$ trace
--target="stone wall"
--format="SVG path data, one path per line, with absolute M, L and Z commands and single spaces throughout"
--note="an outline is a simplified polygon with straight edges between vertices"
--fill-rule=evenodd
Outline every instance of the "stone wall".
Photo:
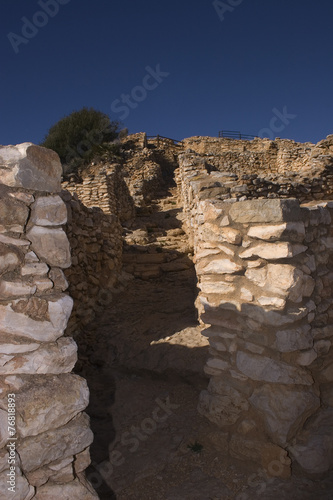
M 291 463 L 297 464 L 308 473 L 324 473 L 333 466 L 333 374 L 333 351 L 331 344 L 333 333 L 333 231 L 332 226 L 333 202 L 324 202 L 301 207 L 297 199 L 259 199 L 239 201 L 235 198 L 219 199 L 229 178 L 226 174 L 216 183 L 215 171 L 209 174 L 206 169 L 205 159 L 198 155 L 188 153 L 180 156 L 180 166 L 177 177 L 180 197 L 184 206 L 185 228 L 193 245 L 199 292 L 197 304 L 205 335 L 210 339 L 210 356 L 204 369 L 211 379 L 207 390 L 201 393 L 199 411 L 221 427 L 221 436 L 231 455 L 239 459 L 248 459 L 260 463 L 270 475 L 286 477 L 291 473 Z
M 67 220 L 66 206 L 60 197 L 62 168 L 57 155 L 49 150 L 27 143 L 19 145 L 0 148 L 0 321 L 1 325 L 0 356 L 0 428 L 1 432 L 0 449 L 0 488 L 5 497 L 15 500 L 72 498 L 89 499 L 98 498 L 84 477 L 84 471 L 90 462 L 89 447 L 93 439 L 88 416 L 83 412 L 88 403 L 89 394 L 86 381 L 80 377 L 71 373 L 77 358 L 77 347 L 73 339 L 63 336 L 72 309 L 73 301 L 66 291 L 68 285 L 63 272 L 71 266 L 70 246 L 63 227 Z
M 71 246 L 72 256 L 72 266 L 65 271 L 69 284 L 69 291 L 74 300 L 74 306 L 66 334 L 72 335 L 79 334 L 80 330 L 89 323 L 112 301 L 112 297 L 116 287 L 122 279 L 122 256 L 123 240 L 121 223 L 129 223 L 135 214 L 134 204 L 122 175 L 122 171 L 119 165 L 98 164 L 91 166 L 83 175 L 83 179 L 74 181 L 62 183 L 63 190 L 60 197 L 67 203 L 68 219 L 66 230 Z
M 244 141 L 221 138 L 195 137 L 184 140 L 184 146 L 187 152 L 191 151 L 193 156 L 206 172 L 211 172 L 215 177 L 215 186 L 210 187 L 224 187 L 218 192 L 207 192 L 205 197 L 212 197 L 217 196 L 221 199 L 233 198 L 244 199 L 264 197 L 271 198 L 282 198 L 297 197 L 300 201 L 328 199 L 333 198 L 333 136 L 329 136 L 315 145 L 311 143 L 300 144 L 290 140 L 282 140 L 256 139 L 252 141 Z

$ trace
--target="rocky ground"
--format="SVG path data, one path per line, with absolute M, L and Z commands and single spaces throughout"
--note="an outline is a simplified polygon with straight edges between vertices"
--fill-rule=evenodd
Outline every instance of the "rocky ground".
M 308 479 L 295 469 L 293 479 L 268 478 L 256 464 L 241 462 L 228 457 L 226 451 L 226 438 L 217 427 L 196 411 L 199 392 L 207 386 L 208 381 L 202 369 L 208 354 L 208 343 L 201 334 L 194 306 L 196 294 L 196 279 L 187 239 L 181 228 L 181 213 L 176 201 L 175 193 L 171 192 L 168 197 L 140 210 L 134 224 L 125 230 L 125 247 L 123 285 L 118 291 L 111 306 L 78 338 L 80 360 L 75 370 L 87 379 L 92 394 L 88 411 L 96 438 L 91 450 L 92 464 L 86 474 L 99 493 L 101 500 L 213 500 L 284 499 L 292 500 L 315 499 L 333 499 L 333 477 Z

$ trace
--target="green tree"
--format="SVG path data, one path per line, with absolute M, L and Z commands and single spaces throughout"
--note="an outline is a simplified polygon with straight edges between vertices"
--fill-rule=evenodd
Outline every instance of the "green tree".
M 92 160 L 95 154 L 100 154 L 105 150 L 109 155 L 117 150 L 109 143 L 118 137 L 119 129 L 119 122 L 115 121 L 111 121 L 109 116 L 92 108 L 85 108 L 75 111 L 60 120 L 54 125 L 50 129 L 41 146 L 51 149 L 57 152 L 63 165 L 65 174 L 77 171 L 78 167 Z

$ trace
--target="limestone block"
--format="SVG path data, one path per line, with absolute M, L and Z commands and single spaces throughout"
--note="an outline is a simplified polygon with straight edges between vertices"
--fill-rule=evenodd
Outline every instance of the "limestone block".
M 257 269 L 249 268 L 245 273 L 246 278 L 248 279 L 258 286 L 265 288 L 265 290 L 278 294 L 294 302 L 299 302 L 304 296 L 309 297 L 312 293 L 314 289 L 315 283 L 311 277 L 304 274 L 300 269 L 288 264 L 269 264 L 265 267 Z
M 333 409 L 327 409 L 321 410 L 316 418 L 312 418 L 307 424 L 300 436 L 298 436 L 296 444 L 292 445 L 288 449 L 291 455 L 305 471 L 315 474 L 319 474 L 324 473 L 331 469 L 333 465 Z
M 285 384 L 313 385 L 312 375 L 303 369 L 297 368 L 280 361 L 274 360 L 265 356 L 261 356 L 240 351 L 236 355 L 236 361 L 237 367 L 240 372 L 254 380 L 274 383 Z
M 12 354 L 25 353 L 34 351 L 40 347 L 40 343 L 27 343 L 27 340 L 23 338 L 22 339 L 14 338 L 10 335 L 1 334 L 1 338 L 0 349 L 0 354 Z
M 17 431 L 19 436 L 24 437 L 37 435 L 52 429 L 56 429 L 66 424 L 88 405 L 89 397 L 89 391 L 87 385 L 86 380 L 74 374 L 60 374 L 56 376 L 52 375 L 28 376 L 24 377 L 24 384 L 17 395 Z
M 62 167 L 58 155 L 54 151 L 38 146 L 36 146 L 31 143 L 25 143 L 14 146 L 4 146 L 0 147 L 0 183 L 12 187 L 19 187 L 36 191 L 51 192 L 61 192 L 61 183 Z
M 67 210 L 66 205 L 60 197 L 61 196 L 55 195 L 56 196 L 39 197 L 31 207 L 31 216 L 30 221 L 34 224 L 38 226 L 57 226 L 64 225 L 67 221 Z
M 204 241 L 208 241 L 220 243 L 224 243 L 224 242 L 237 245 L 241 244 L 242 239 L 241 234 L 239 231 L 233 228 L 224 227 L 220 227 L 216 224 L 206 222 L 199 230 L 198 233 L 200 239 Z
M 252 302 L 254 299 L 254 297 L 251 291 L 246 288 L 242 287 L 240 291 L 240 298 L 245 302 Z
M 15 281 L 11 282 L 2 280 L 0 283 L 0 296 L 2 300 L 32 295 L 36 292 L 37 286 L 31 286 L 27 283 L 20 281 Z
M 74 479 L 73 470 L 73 456 L 58 460 L 46 466 L 26 474 L 27 479 L 32 486 L 39 487 L 46 483 L 47 481 L 58 482 L 59 480 L 64 483 L 72 481 Z
M 279 310 L 283 310 L 286 304 L 286 300 L 276 297 L 275 297 L 262 296 L 257 299 L 257 301 L 261 306 L 266 307 L 272 307 L 275 309 Z
M 201 261 L 197 266 L 197 270 L 198 274 L 208 274 L 210 273 L 215 274 L 233 274 L 242 271 L 243 267 L 232 260 L 227 258 L 212 258 L 209 262 L 205 261 Z
M 291 461 L 288 457 L 286 451 L 276 445 L 253 438 L 245 438 L 236 434 L 233 434 L 229 446 L 230 454 L 235 458 L 242 460 L 250 460 L 261 464 L 269 476 L 285 479 L 291 476 Z
M 230 368 L 230 364 L 227 362 L 217 358 L 209 358 L 207 362 L 207 366 L 215 369 L 218 370 L 224 371 L 229 369 Z
M 203 294 L 217 294 L 221 295 L 230 294 L 234 292 L 236 288 L 233 284 L 228 283 L 221 281 L 217 282 L 202 282 L 198 284 L 198 286 L 201 290 Z
M 68 287 L 69 285 L 67 280 L 63 272 L 60 268 L 52 268 L 50 272 L 49 273 L 49 277 L 52 281 L 54 283 L 54 287 L 59 290 L 61 291 L 65 291 Z
M 29 206 L 30 204 L 34 202 L 35 197 L 31 194 L 26 193 L 22 192 L 9 192 L 9 196 L 24 203 Z
M 249 405 L 248 400 L 236 390 L 230 386 L 226 385 L 225 387 L 224 394 L 211 394 L 207 391 L 201 391 L 200 396 L 198 410 L 200 413 L 206 416 L 215 423 L 220 426 L 226 426 L 235 424 L 242 413 L 248 411 Z
M 54 343 L 49 343 L 29 353 L 19 354 L 10 357 L 4 366 L 0 366 L 0 375 L 15 374 L 51 374 L 68 373 L 73 369 L 77 359 L 77 346 L 73 339 L 69 338 L 62 338 Z
M 76 474 L 83 471 L 88 468 L 91 462 L 90 452 L 89 448 L 87 448 L 80 453 L 75 456 L 74 465 L 74 467 Z
M 262 325 L 263 324 L 275 326 L 279 327 L 281 326 L 290 325 L 302 319 L 307 316 L 310 311 L 308 307 L 309 306 L 292 309 L 287 309 L 282 315 L 280 312 L 263 308 L 249 303 L 243 303 L 241 310 L 243 316 L 245 316 L 245 320 L 248 325 L 251 329 L 254 321 L 258 324 Z
M 65 232 L 59 228 L 47 228 L 39 226 L 34 226 L 27 232 L 27 238 L 32 242 L 32 248 L 38 256 L 41 259 L 51 266 L 63 268 L 68 268 L 71 264 L 71 255 L 69 243 Z
M 303 325 L 302 327 L 286 330 L 280 330 L 276 332 L 276 339 L 275 346 L 278 351 L 283 352 L 291 352 L 301 350 L 309 349 L 313 347 L 313 338 L 311 332 L 311 327 L 308 325 Z
M 33 263 L 28 263 L 23 266 L 21 270 L 21 275 L 24 276 L 43 276 L 47 274 L 49 270 L 49 267 L 44 263 L 35 262 L 37 263 L 31 262 Z
M 290 222 L 288 221 L 296 222 L 301 220 L 301 212 L 299 202 L 293 199 L 263 199 L 261 200 L 248 200 L 241 202 L 234 203 L 231 207 L 229 213 L 230 218 L 235 222 L 242 223 L 269 223 Z
M 8 480 L 8 470 L 6 470 L 0 474 L 0 490 L 4 496 L 2 496 L 3 499 L 18 500 L 29 500 L 35 497 L 35 488 L 29 485 L 27 479 L 23 476 L 18 467 L 16 467 L 15 492 L 9 492 L 7 488 L 9 486 L 7 482 Z M 5 492 L 9 494 L 5 494 Z
M 34 263 L 39 262 L 39 260 L 37 256 L 33 251 L 29 251 L 25 256 L 25 261 L 28 263 Z
M 0 255 L 0 275 L 11 271 L 16 269 L 19 264 L 20 260 L 16 254 L 12 252 L 8 252 L 3 255 Z
M 300 243 L 304 240 L 305 234 L 305 227 L 303 222 L 286 222 L 282 224 L 276 225 L 252 226 L 247 233 L 250 238 L 260 239 L 268 241 L 279 241 L 282 237 L 287 238 L 294 242 L 298 242 Z
M 203 214 L 204 216 L 204 220 L 207 221 L 211 220 L 215 220 L 223 214 L 224 210 L 223 203 L 219 202 L 215 203 L 211 200 L 203 200 L 205 201 L 200 201 L 198 204 L 198 212 Z
M 2 243 L 6 245 L 10 245 L 21 248 L 24 247 L 29 247 L 31 243 L 30 241 L 23 239 L 10 237 L 3 234 L 0 234 L 0 243 Z
M 267 260 L 275 260 L 294 257 L 295 256 L 306 251 L 308 247 L 298 244 L 293 245 L 288 242 L 279 242 L 275 243 L 266 243 L 258 244 L 247 249 L 241 252 L 239 255 L 241 258 L 246 259 L 250 258 L 254 256 L 263 258 Z
M 38 293 L 42 293 L 47 291 L 53 288 L 54 285 L 52 281 L 47 278 L 36 278 L 33 280 L 33 284 L 37 287 L 37 291 Z
M 255 390 L 249 400 L 256 409 L 260 411 L 261 415 L 265 422 L 266 430 L 274 442 L 284 447 L 287 442 L 291 440 L 304 423 L 320 406 L 320 399 L 310 388 L 305 391 L 283 386 L 274 386 L 267 384 Z
M 60 498 L 63 500 L 72 500 L 76 499 L 85 500 L 98 500 L 98 495 L 93 490 L 88 488 L 77 479 L 69 483 L 63 485 L 51 484 L 46 484 L 37 489 L 37 492 L 33 500 L 59 500 Z
M 45 320 L 38 316 L 41 302 L 33 299 L 27 300 L 19 300 L 5 306 L 0 305 L 0 320 L 2 332 L 43 342 L 52 342 L 59 338 L 63 333 L 67 325 L 73 306 L 73 301 L 68 295 L 63 295 L 55 300 L 44 301 L 46 309 L 45 314 Z M 36 317 L 38 319 L 32 319 L 31 315 Z
M 22 467 L 23 471 L 31 472 L 54 461 L 78 454 L 80 452 L 91 444 L 93 440 L 93 434 L 89 427 L 89 417 L 85 414 L 80 414 L 69 422 L 65 426 L 50 430 L 36 436 L 28 437 L 19 441 L 17 447 L 18 452 L 21 458 Z
M 314 348 L 318 355 L 322 356 L 328 354 L 329 351 L 332 345 L 332 342 L 329 340 L 319 340 L 314 343 Z
M 6 227 L 10 227 L 14 225 L 17 225 L 21 227 L 24 227 L 28 219 L 29 214 L 29 210 L 27 206 L 19 201 L 13 198 L 8 196 L 4 196 L 4 193 L 2 193 L 2 189 L 0 189 L 0 223 Z M 0 156 L 1 154 L 1 147 L 0 149 Z M 0 173 L 1 171 L 1 165 L 0 167 Z M 0 181 L 1 183 L 1 176 Z
M 302 352 L 298 355 L 296 359 L 297 364 L 301 365 L 302 366 L 308 366 L 312 364 L 314 360 L 316 360 L 318 356 L 317 352 L 313 349 Z

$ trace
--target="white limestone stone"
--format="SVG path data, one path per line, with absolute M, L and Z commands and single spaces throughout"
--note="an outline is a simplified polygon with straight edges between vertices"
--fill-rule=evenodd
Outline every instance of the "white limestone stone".
M 36 286 L 32 286 L 27 283 L 20 281 L 6 281 L 2 280 L 0 283 L 0 297 L 3 299 L 7 299 L 28 296 L 33 295 L 36 291 Z
M 65 232 L 59 228 L 50 228 L 38 226 L 34 226 L 27 232 L 27 238 L 32 242 L 32 248 L 39 258 L 51 266 L 66 268 L 70 267 L 71 263 L 71 254 L 68 240 Z
M 61 192 L 61 183 L 62 167 L 58 155 L 54 151 L 29 143 L 25 143 L 14 146 L 0 146 L 0 174 L 1 184 L 13 187 L 19 187 L 36 191 L 51 192 Z
M 3 366 L 0 366 L 0 375 L 17 374 L 52 374 L 69 373 L 73 369 L 77 359 L 77 346 L 73 339 L 69 338 L 61 338 L 56 342 L 43 345 L 36 350 L 29 352 L 12 354 Z
M 248 236 L 252 238 L 265 240 L 268 241 L 278 241 L 283 235 L 292 239 L 292 241 L 303 242 L 305 235 L 305 227 L 303 222 L 287 222 L 277 225 L 253 226 L 248 230 Z
M 47 274 L 49 270 L 49 268 L 46 263 L 32 262 L 24 265 L 21 269 L 21 275 L 24 276 L 43 276 Z
M 316 360 L 318 356 L 317 352 L 313 349 L 311 349 L 300 353 L 297 358 L 296 360 L 297 364 L 301 365 L 302 366 L 308 366 L 312 364 L 314 360 Z
M 19 260 L 18 256 L 14 253 L 10 252 L 7 253 L 3 255 L 0 255 L 0 274 L 11 271 L 15 269 L 16 269 L 19 264 Z
M 247 259 L 255 256 L 263 258 L 267 260 L 277 260 L 286 258 L 290 258 L 295 256 L 306 251 L 308 247 L 298 244 L 293 245 L 288 242 L 279 242 L 275 243 L 266 243 L 258 244 L 247 249 L 239 254 L 240 258 Z
M 68 295 L 64 295 L 59 298 L 48 302 L 48 313 L 51 321 L 40 321 L 32 319 L 28 316 L 22 313 L 15 312 L 9 303 L 7 306 L 0 305 L 0 317 L 1 329 L 3 333 L 24 337 L 43 342 L 52 342 L 59 338 L 63 333 L 67 325 L 73 306 L 73 301 Z
M 198 267 L 198 272 L 206 273 L 207 274 L 211 273 L 222 274 L 231 274 L 236 273 L 242 271 L 243 267 L 230 259 L 224 258 L 217 259 L 212 260 L 207 264 L 202 267 Z
M 39 434 L 35 436 L 27 437 L 19 442 L 17 449 L 21 459 L 23 471 L 29 472 L 60 459 L 75 455 L 90 446 L 93 440 L 93 434 L 89 427 L 89 417 L 84 413 L 77 416 L 65 425 Z
M 302 325 L 304 326 L 293 329 L 285 330 L 280 330 L 276 332 L 276 338 L 275 347 L 281 352 L 291 352 L 295 351 L 308 349 L 313 347 L 313 338 L 311 332 L 311 327 L 308 325 Z
M 39 197 L 31 207 L 31 222 L 36 225 L 41 226 L 57 226 L 64 225 L 67 221 L 67 209 L 65 204 L 58 194 L 53 196 Z
M 236 360 L 237 368 L 244 374 L 254 380 L 274 383 L 300 385 L 312 385 L 313 381 L 312 377 L 309 373 L 302 369 L 299 369 L 286 363 L 274 360 L 265 356 L 260 356 L 240 351 L 237 354 Z
M 265 422 L 266 430 L 276 444 L 283 446 L 290 440 L 303 425 L 306 420 L 320 407 L 320 399 L 310 388 L 305 391 L 294 388 L 290 388 L 283 386 L 274 386 L 267 384 L 255 390 L 249 400 L 252 405 L 259 411 Z

